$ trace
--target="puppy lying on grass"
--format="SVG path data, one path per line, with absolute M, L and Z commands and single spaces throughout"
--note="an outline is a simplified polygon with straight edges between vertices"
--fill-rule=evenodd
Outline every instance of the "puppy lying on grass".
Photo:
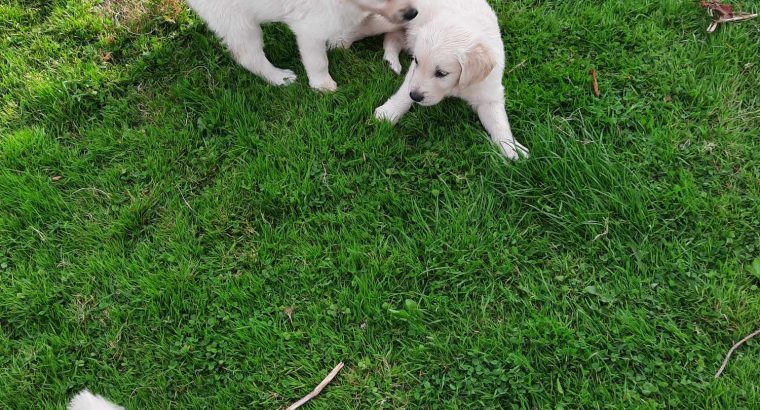
M 274 85 L 286 85 L 295 81 L 296 75 L 290 70 L 277 68 L 269 61 L 264 53 L 263 35 L 260 24 L 271 22 L 285 22 L 296 35 L 299 49 L 311 87 L 323 91 L 333 91 L 337 89 L 336 83 L 328 72 L 327 44 L 334 46 L 348 46 L 354 38 L 383 33 L 383 28 L 408 21 L 416 17 L 417 12 L 410 0 L 188 0 L 189 5 L 200 15 L 229 48 L 236 61 L 245 68 Z M 364 22 L 374 15 L 382 16 L 386 24 L 374 29 Z
M 503 155 L 512 160 L 528 156 L 528 150 L 514 139 L 506 112 L 502 80 L 505 63 L 504 47 L 495 13 L 485 0 L 416 0 L 420 16 L 407 24 L 405 31 L 397 31 L 386 34 L 385 45 L 385 58 L 395 72 L 400 72 L 399 54 L 403 48 L 409 50 L 414 58 L 403 84 L 397 93 L 375 111 L 376 118 L 396 123 L 416 103 L 423 106 L 432 106 L 449 96 L 459 97 L 468 102 L 478 114 L 482 123 Z

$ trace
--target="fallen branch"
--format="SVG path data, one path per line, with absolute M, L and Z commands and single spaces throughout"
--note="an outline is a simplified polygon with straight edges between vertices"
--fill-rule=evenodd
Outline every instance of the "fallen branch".
M 739 13 L 734 13 L 733 8 L 730 4 L 722 4 L 716 0 L 711 0 L 707 1 L 703 0 L 701 3 L 701 7 L 706 8 L 709 15 L 714 19 L 708 27 L 706 32 L 710 33 L 714 32 L 717 28 L 719 24 L 752 19 L 756 18 L 759 14 Z
M 593 68 L 591 71 L 593 90 L 595 97 L 599 97 L 600 95 L 599 85 L 598 84 L 596 71 Z
M 747 336 L 732 346 L 732 347 L 728 352 L 721 366 L 715 375 L 715 378 L 719 378 L 722 373 L 726 367 L 731 356 L 736 349 L 749 340 L 754 337 L 760 334 L 760 329 Z
M 304 397 L 287 408 L 287 410 L 294 410 L 300 407 L 321 393 L 321 392 L 337 375 L 344 366 L 344 362 L 340 362 L 322 381 L 315 389 Z

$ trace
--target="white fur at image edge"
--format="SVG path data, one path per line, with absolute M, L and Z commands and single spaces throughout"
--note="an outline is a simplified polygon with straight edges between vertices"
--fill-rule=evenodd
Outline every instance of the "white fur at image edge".
M 115 404 L 107 400 L 101 396 L 92 394 L 89 390 L 83 390 L 75 396 L 70 402 L 68 406 L 68 410 L 124 410 L 124 407 Z

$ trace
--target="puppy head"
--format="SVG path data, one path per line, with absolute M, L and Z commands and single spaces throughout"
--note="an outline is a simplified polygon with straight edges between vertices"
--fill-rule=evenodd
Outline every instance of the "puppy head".
M 435 26 L 420 32 L 414 46 L 414 58 L 411 69 L 413 70 L 410 89 L 410 96 L 413 100 L 421 105 L 428 106 L 434 105 L 453 93 L 454 89 L 463 89 L 483 81 L 496 68 L 496 62 L 491 53 L 483 43 L 476 38 L 470 29 L 445 26 Z
M 398 24 L 406 22 L 415 18 L 418 13 L 413 0 L 351 0 L 363 9 L 370 12 L 380 14 L 392 22 Z

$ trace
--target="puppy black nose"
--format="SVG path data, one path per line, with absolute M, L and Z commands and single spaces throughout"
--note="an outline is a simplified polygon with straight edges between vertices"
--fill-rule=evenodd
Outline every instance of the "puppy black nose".
M 418 10 L 414 8 L 408 8 L 403 12 L 403 16 L 404 20 L 409 21 L 414 19 L 418 14 Z
M 425 97 L 424 98 L 424 94 L 421 93 L 416 91 L 412 91 L 411 93 L 410 91 L 410 97 L 413 101 L 418 102 L 418 103 L 423 101 Z

